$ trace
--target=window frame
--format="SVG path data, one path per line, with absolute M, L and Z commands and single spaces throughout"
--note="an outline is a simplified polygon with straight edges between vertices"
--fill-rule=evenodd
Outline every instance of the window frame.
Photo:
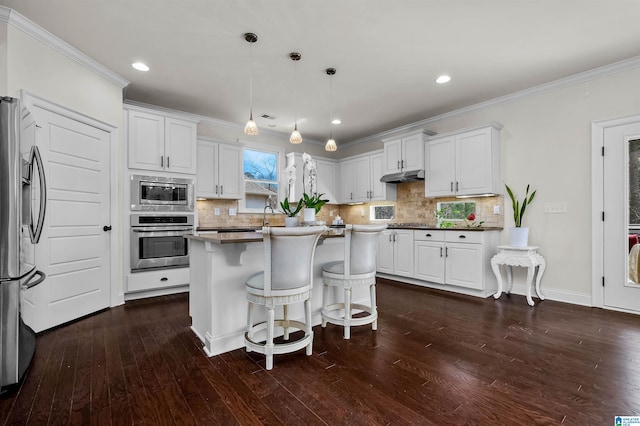
M 263 213 L 264 208 L 250 208 L 246 206 L 246 196 L 245 192 L 246 188 L 246 182 L 244 170 L 244 150 L 259 151 L 268 152 L 277 154 L 277 162 L 276 171 L 277 175 L 276 182 L 278 186 L 277 199 L 275 203 L 276 207 L 283 198 L 283 186 L 287 183 L 283 181 L 285 161 L 285 155 L 284 148 L 261 142 L 245 141 L 240 141 L 242 149 L 242 167 L 241 171 L 242 177 L 242 198 L 238 200 L 238 213 Z M 279 213 L 278 209 L 274 206 L 274 212 Z

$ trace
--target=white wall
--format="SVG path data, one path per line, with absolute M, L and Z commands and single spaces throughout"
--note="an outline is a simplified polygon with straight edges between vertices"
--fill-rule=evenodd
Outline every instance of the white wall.
M 530 244 L 540 246 L 540 252 L 546 257 L 547 267 L 542 288 L 554 298 L 590 304 L 592 279 L 591 274 L 591 122 L 640 113 L 640 97 L 637 92 L 640 85 L 640 67 L 581 83 L 487 107 L 429 124 L 428 129 L 441 133 L 491 121 L 499 122 L 504 126 L 501 132 L 501 174 L 503 181 L 523 197 L 527 184 L 538 191 L 536 198 L 525 215 L 523 225 L 530 227 Z M 544 204 L 561 202 L 567 203 L 567 214 L 544 214 Z M 505 227 L 513 226 L 510 201 L 505 198 Z M 509 240 L 506 228 L 501 235 L 504 244 Z
M 0 67 L 5 66 L 0 74 L 0 94 L 19 98 L 22 89 L 32 94 L 69 109 L 106 123 L 118 129 L 122 129 L 123 117 L 122 89 L 83 65 L 19 29 L 8 23 L 0 22 L 0 48 L 5 50 L 6 55 L 0 50 Z M 123 211 L 123 182 L 119 177 L 124 175 L 124 134 L 119 130 L 115 148 L 116 164 L 112 164 L 112 170 L 116 170 L 117 176 L 113 177 L 119 179 L 119 196 L 111 202 L 116 203 L 115 211 Z M 112 278 L 117 283 L 118 293 L 122 292 L 123 286 L 122 259 L 117 258 L 117 271 Z M 115 230 L 123 229 L 122 215 L 118 214 L 112 218 L 112 225 Z M 117 233 L 117 251 L 122 252 L 124 238 L 122 233 Z

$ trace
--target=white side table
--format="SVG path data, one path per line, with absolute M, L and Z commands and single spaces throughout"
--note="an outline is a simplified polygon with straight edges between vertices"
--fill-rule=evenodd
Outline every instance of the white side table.
M 507 282 L 508 286 L 506 292 L 510 293 L 512 285 L 512 266 L 527 267 L 526 292 L 527 301 L 530 306 L 534 306 L 531 294 L 532 281 L 537 267 L 536 292 L 541 301 L 545 299 L 540 289 L 540 283 L 546 267 L 545 259 L 537 251 L 538 247 L 534 246 L 521 247 L 505 246 L 498 246 L 500 252 L 491 258 L 491 267 L 497 279 L 498 285 L 497 291 L 494 295 L 494 299 L 498 299 L 501 295 L 503 288 L 502 276 L 500 270 L 501 265 L 506 266 Z

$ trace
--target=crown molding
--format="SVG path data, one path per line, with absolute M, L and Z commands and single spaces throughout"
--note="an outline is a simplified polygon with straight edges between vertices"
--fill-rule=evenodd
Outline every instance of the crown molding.
M 368 142 L 375 142 L 393 135 L 423 128 L 444 119 L 463 115 L 474 111 L 540 94 L 561 88 L 581 83 L 612 74 L 635 68 L 640 67 L 640 55 L 576 74 L 516 92 L 500 97 L 432 117 L 383 132 L 372 135 L 352 141 L 344 143 L 343 146 L 350 146 Z
M 40 41 L 43 43 L 91 70 L 122 89 L 126 87 L 130 82 L 113 71 L 77 49 L 62 40 L 53 34 L 31 21 L 14 10 L 0 5 L 0 22 L 5 22 L 9 24 Z

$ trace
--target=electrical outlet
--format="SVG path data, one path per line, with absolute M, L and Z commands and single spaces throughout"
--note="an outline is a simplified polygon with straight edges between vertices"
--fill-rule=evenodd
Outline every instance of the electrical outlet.
M 237 209 L 235 208 L 229 208 L 229 216 L 236 216 L 237 212 Z
M 499 205 L 495 205 L 493 208 L 493 213 L 497 215 L 501 214 L 500 213 L 500 207 Z
M 215 208 L 214 210 L 214 214 L 215 216 L 219 216 L 220 214 L 220 208 Z
M 362 218 L 363 217 L 365 216 L 365 210 L 363 209 L 361 209 L 360 213 Z
M 330 217 L 333 217 L 334 215 L 334 210 L 330 210 Z

